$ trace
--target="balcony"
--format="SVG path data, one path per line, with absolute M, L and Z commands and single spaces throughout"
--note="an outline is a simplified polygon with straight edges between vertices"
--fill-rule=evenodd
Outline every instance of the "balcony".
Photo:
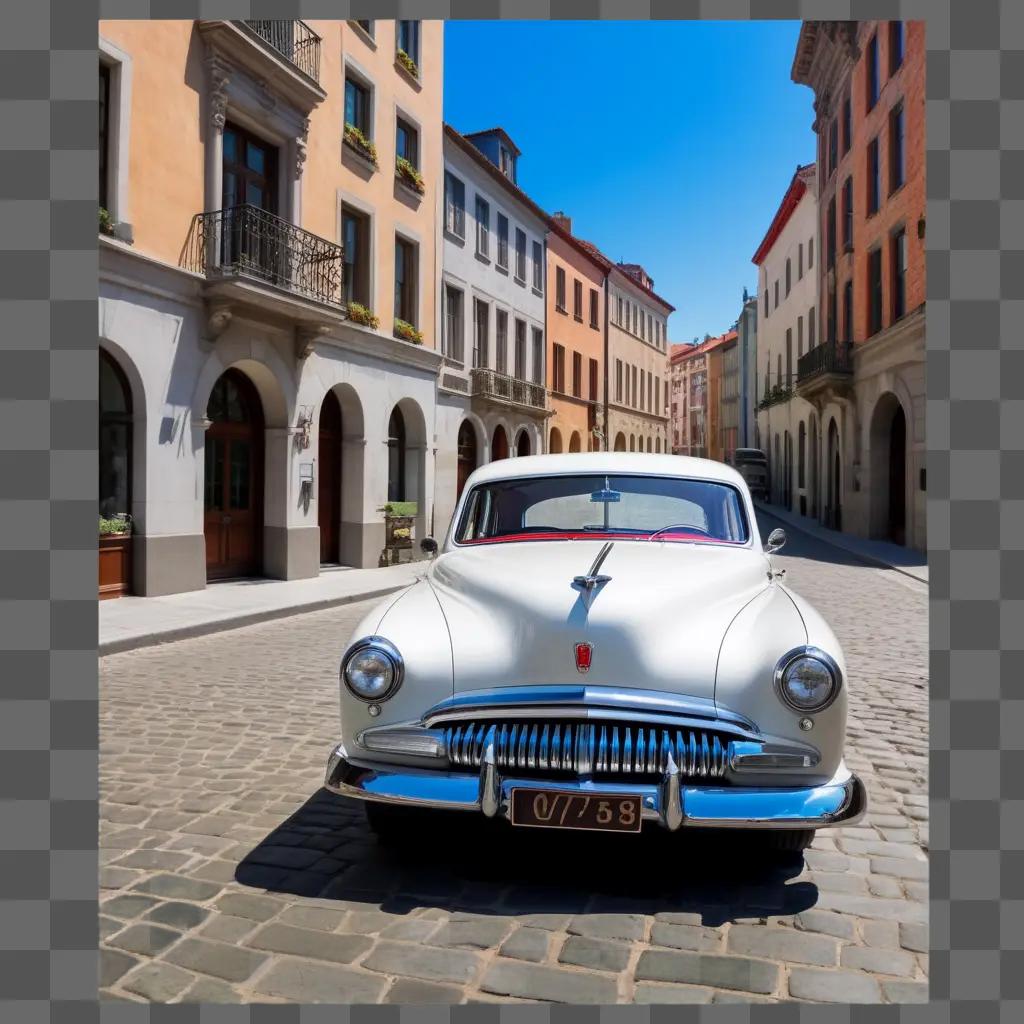
M 848 342 L 827 342 L 819 345 L 801 356 L 798 361 L 797 392 L 801 397 L 808 398 L 830 392 L 840 395 L 846 394 L 852 386 L 853 372 L 852 344 Z
M 232 62 L 249 71 L 257 83 L 265 83 L 268 89 L 282 96 L 306 113 L 327 97 L 319 83 L 321 39 L 304 21 L 278 20 L 257 20 L 237 21 L 205 20 L 198 23 L 200 31 L 211 45 Z
M 341 320 L 344 315 L 342 292 L 342 247 L 255 206 L 242 205 L 194 216 L 182 260 L 184 268 L 207 277 L 206 296 L 215 296 L 229 303 L 240 303 L 276 312 L 295 322 L 328 323 Z
M 546 395 L 545 388 L 539 384 L 523 380 L 485 368 L 476 368 L 471 371 L 471 397 L 517 406 L 527 410 L 546 412 Z

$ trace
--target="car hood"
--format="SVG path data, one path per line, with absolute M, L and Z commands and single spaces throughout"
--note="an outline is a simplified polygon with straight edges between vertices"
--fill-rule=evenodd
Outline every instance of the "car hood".
M 659 689 L 714 699 L 717 657 L 725 633 L 736 614 L 769 584 L 766 559 L 759 550 L 714 545 L 617 540 L 599 571 L 612 578 L 588 595 L 572 583 L 574 576 L 585 575 L 603 546 L 601 541 L 565 541 L 498 543 L 451 551 L 434 560 L 428 575 L 446 620 L 452 641 L 454 693 L 490 687 L 577 683 Z M 584 675 L 576 668 L 575 645 L 582 641 L 592 644 L 592 665 Z

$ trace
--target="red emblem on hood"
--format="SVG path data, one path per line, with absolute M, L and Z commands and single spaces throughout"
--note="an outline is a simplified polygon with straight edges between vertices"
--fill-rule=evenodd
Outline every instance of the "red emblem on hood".
M 575 645 L 575 659 L 577 670 L 581 673 L 585 673 L 590 669 L 592 660 L 592 646 L 590 643 L 582 642 Z

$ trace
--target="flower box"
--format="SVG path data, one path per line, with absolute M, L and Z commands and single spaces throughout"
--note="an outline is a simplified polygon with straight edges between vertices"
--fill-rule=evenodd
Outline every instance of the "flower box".
M 396 318 L 394 322 L 394 336 L 399 339 L 419 345 L 423 344 L 423 332 L 407 322 L 403 320 Z

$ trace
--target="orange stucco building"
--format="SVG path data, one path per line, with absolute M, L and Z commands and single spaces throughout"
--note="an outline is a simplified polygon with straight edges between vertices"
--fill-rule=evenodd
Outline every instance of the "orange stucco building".
M 548 426 L 548 450 L 553 453 L 601 450 L 609 447 L 604 443 L 605 351 L 607 336 L 606 307 L 606 284 L 611 265 L 593 246 L 573 237 L 571 219 L 562 213 L 554 213 L 547 239 L 547 313 L 549 402 L 552 413 Z

